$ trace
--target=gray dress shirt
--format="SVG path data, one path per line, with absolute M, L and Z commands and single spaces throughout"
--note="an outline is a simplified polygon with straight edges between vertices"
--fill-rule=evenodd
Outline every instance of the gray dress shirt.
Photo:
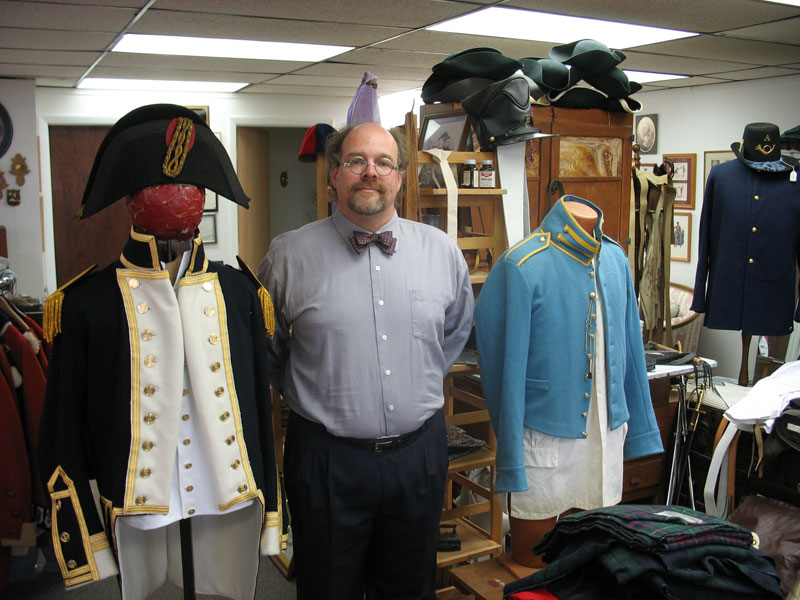
M 391 230 L 397 241 L 395 254 L 389 256 L 374 244 L 359 256 L 348 241 L 354 230 L 362 230 L 338 211 L 332 216 L 275 237 L 257 273 L 274 299 L 277 332 L 271 342 L 271 379 L 282 391 L 289 408 L 305 418 L 323 424 L 332 435 L 365 439 L 408 433 L 416 429 L 443 406 L 443 380 L 468 338 L 473 321 L 474 298 L 464 257 L 454 241 L 437 228 L 394 216 L 380 231 Z

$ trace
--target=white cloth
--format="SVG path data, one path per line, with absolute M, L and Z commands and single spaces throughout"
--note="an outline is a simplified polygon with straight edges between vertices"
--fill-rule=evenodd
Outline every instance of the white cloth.
M 768 377 L 758 381 L 744 398 L 726 411 L 723 415 L 738 428 L 751 431 L 756 423 L 763 422 L 766 433 L 770 433 L 775 421 L 792 399 L 800 397 L 800 361 L 792 361 L 785 364 Z
M 583 439 L 559 438 L 526 428 L 524 438 L 528 491 L 510 493 L 510 515 L 516 518 L 534 520 L 552 518 L 571 508 L 587 510 L 617 504 L 622 496 L 622 471 L 624 442 L 627 431 L 627 422 L 615 430 L 608 430 L 608 423 L 604 345 L 602 300 L 596 303 L 597 326 L 592 394 L 587 422 L 587 437 Z

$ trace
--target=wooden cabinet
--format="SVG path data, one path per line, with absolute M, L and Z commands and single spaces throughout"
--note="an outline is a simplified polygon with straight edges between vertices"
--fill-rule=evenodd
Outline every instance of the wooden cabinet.
M 554 181 L 561 181 L 565 194 L 572 194 L 590 201 L 600 207 L 604 214 L 603 232 L 624 246 L 627 252 L 631 218 L 630 203 L 631 194 L 632 114 L 611 112 L 594 109 L 572 109 L 536 106 L 532 109 L 534 125 L 545 133 L 558 134 L 554 137 L 534 139 L 527 142 L 525 157 L 526 178 L 528 183 L 531 228 L 535 228 L 542 220 L 559 195 L 547 192 Z

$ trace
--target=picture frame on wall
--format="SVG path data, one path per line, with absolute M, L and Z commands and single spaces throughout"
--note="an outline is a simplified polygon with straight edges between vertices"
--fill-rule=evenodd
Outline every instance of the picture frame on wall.
M 204 244 L 208 245 L 217 243 L 216 218 L 216 214 L 205 214 L 204 212 L 199 227 L 200 234 Z
M 717 151 L 704 151 L 704 189 L 711 170 L 716 165 L 736 159 L 736 156 L 732 150 L 721 150 Z
M 662 158 L 662 164 L 667 164 L 672 163 L 673 167 L 672 180 L 673 185 L 676 191 L 676 196 L 674 206 L 676 210 L 693 210 L 695 206 L 696 154 L 664 154 Z
M 657 144 L 658 138 L 657 134 L 658 124 L 658 114 L 649 114 L 636 117 L 634 126 L 635 138 L 635 143 L 639 144 L 640 149 L 639 155 L 652 155 L 657 154 Z
M 205 188 L 205 201 L 203 211 L 206 212 L 216 212 L 218 209 L 218 194 L 211 189 Z
M 692 218 L 692 213 L 675 211 L 673 218 L 673 226 L 671 250 L 670 258 L 672 261 L 687 262 L 691 262 Z

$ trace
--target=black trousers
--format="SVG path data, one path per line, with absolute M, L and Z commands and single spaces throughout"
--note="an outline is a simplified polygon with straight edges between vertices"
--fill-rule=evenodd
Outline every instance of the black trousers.
M 443 414 L 437 411 L 407 442 L 387 447 L 364 444 L 330 435 L 323 426 L 291 413 L 285 442 L 284 475 L 290 513 L 298 598 L 302 600 L 357 600 L 400 599 L 435 599 L 436 559 L 435 539 L 441 515 L 448 462 L 446 431 Z

